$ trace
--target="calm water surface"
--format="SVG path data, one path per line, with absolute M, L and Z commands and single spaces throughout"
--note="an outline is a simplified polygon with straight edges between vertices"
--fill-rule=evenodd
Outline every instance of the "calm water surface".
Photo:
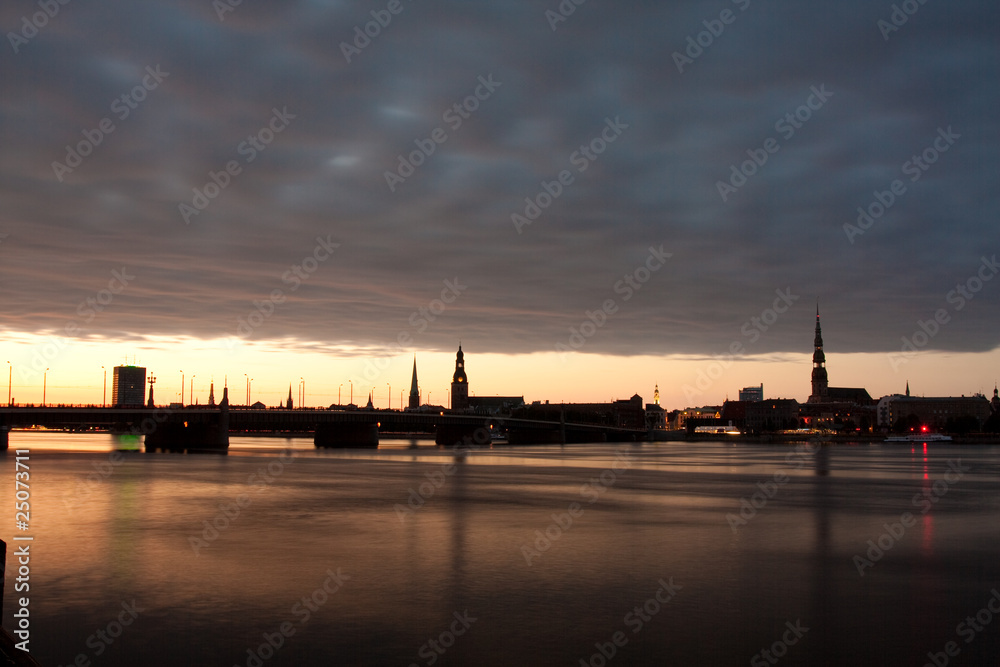
M 138 666 L 407 665 L 924 665 L 930 652 L 954 665 L 1000 664 L 1000 616 L 987 607 L 1000 580 L 1000 448 L 983 446 L 836 445 L 808 448 L 714 442 L 507 448 L 474 451 L 461 461 L 427 443 L 388 442 L 376 451 L 316 451 L 309 440 L 233 439 L 228 457 L 112 453 L 117 444 L 107 435 L 12 433 L 10 453 L 0 460 L 0 494 L 9 499 L 5 536 L 13 552 L 14 520 L 14 448 L 30 448 L 32 497 L 30 607 L 32 651 L 45 666 L 78 664 Z M 4 594 L 4 627 L 12 628 L 15 596 L 10 572 Z

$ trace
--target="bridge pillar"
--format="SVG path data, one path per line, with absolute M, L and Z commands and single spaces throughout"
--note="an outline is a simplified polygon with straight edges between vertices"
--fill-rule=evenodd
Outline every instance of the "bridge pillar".
M 187 411 L 167 414 L 166 419 L 154 426 L 151 431 L 146 432 L 146 420 L 141 431 L 145 433 L 145 452 L 155 451 L 199 453 L 227 453 L 229 444 L 229 414 L 227 408 L 219 410 L 207 410 Z
M 9 435 L 10 427 L 7 425 L 0 425 L 0 451 L 7 451 L 9 448 Z
M 450 446 L 482 446 L 491 444 L 490 430 L 481 424 L 464 424 L 438 423 L 436 430 L 435 441 L 437 445 Z
M 349 423 L 332 422 L 316 424 L 314 438 L 314 445 L 318 448 L 377 448 L 379 443 L 378 425 L 374 423 Z

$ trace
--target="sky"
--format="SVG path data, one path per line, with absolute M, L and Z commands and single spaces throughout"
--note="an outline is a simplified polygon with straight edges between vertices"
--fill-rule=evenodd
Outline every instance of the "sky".
M 649 403 L 656 385 L 667 409 L 718 403 L 759 382 L 769 397 L 807 398 L 816 304 L 820 307 L 831 386 L 866 386 L 875 397 L 912 387 L 917 395 L 990 393 L 1000 372 L 997 194 L 1000 7 L 971 1 L 801 3 L 728 0 L 709 2 L 347 2 L 316 0 L 277 3 L 107 0 L 96 4 L 9 2 L 0 7 L 0 202 L 0 354 L 8 363 L 14 401 L 101 402 L 104 368 L 134 359 L 158 377 L 157 400 L 180 400 L 181 380 L 204 403 L 210 382 L 227 383 L 242 402 L 250 377 L 253 399 L 275 405 L 304 384 L 309 405 L 366 400 L 397 407 L 416 355 L 422 393 L 445 404 L 458 342 L 464 347 L 471 391 L 554 401 L 603 401 L 639 394 Z

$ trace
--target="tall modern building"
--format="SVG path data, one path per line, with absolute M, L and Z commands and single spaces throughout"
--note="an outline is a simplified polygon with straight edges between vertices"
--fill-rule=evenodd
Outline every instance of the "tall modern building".
M 759 386 L 755 386 L 742 388 L 739 392 L 739 401 L 744 402 L 760 402 L 764 401 L 763 388 L 762 382 Z
M 417 374 L 416 361 L 414 356 L 411 384 L 409 396 L 409 402 L 408 407 L 411 409 L 419 409 L 420 397 Z
M 112 405 L 118 407 L 141 407 L 143 403 L 146 375 L 146 368 L 135 366 L 116 366 L 113 370 L 113 386 Z
M 466 410 L 469 406 L 469 396 L 468 381 L 464 366 L 464 355 L 460 343 L 456 358 L 456 366 L 451 386 L 451 410 Z

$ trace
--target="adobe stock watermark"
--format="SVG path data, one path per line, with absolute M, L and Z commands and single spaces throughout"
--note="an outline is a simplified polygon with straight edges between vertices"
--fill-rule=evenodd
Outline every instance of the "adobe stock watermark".
M 1000 614 L 1000 591 L 994 588 L 990 591 L 991 596 L 975 614 L 968 616 L 956 626 L 955 633 L 964 640 L 965 644 L 971 644 L 992 622 L 995 615 Z M 947 667 L 951 661 L 950 659 L 958 656 L 962 651 L 957 641 L 948 641 L 940 652 L 927 652 L 928 660 L 923 667 Z
M 69 4 L 70 0 L 39 0 L 36 5 L 42 10 L 29 15 L 22 16 L 20 32 L 8 32 L 7 36 L 15 54 L 18 54 L 20 47 L 27 44 L 32 39 L 38 35 L 40 30 L 48 25 L 49 21 L 57 16 L 61 10 L 62 6 Z
M 613 297 L 604 300 L 600 308 L 593 311 L 585 310 L 585 319 L 577 326 L 568 327 L 570 334 L 565 344 L 561 342 L 556 343 L 555 349 L 561 353 L 560 358 L 563 363 L 567 361 L 566 353 L 578 350 L 606 324 L 609 318 L 619 311 L 619 305 Z M 672 253 L 664 252 L 662 243 L 658 248 L 650 245 L 648 255 L 644 262 L 631 272 L 627 273 L 613 285 L 613 293 L 622 295 L 622 303 L 627 302 L 651 279 L 652 275 L 666 264 L 666 260 L 672 257 Z
M 414 341 L 414 334 L 421 334 L 434 322 L 468 289 L 468 285 L 463 285 L 457 276 L 452 279 L 445 279 L 439 297 L 431 300 L 426 306 L 422 306 L 413 312 L 408 318 L 408 323 L 413 329 L 413 333 L 406 329 L 400 331 L 394 340 L 386 346 L 387 353 L 374 360 L 367 359 L 360 379 L 356 374 L 349 379 L 355 384 L 363 384 L 364 381 L 371 382 L 377 379 L 392 364 L 392 358 L 406 351 Z
M 687 46 L 684 53 L 677 51 L 673 52 L 672 56 L 680 74 L 683 74 L 685 66 L 693 64 L 724 32 L 727 26 L 734 23 L 739 15 L 732 10 L 727 8 L 721 11 L 718 19 L 703 20 L 702 24 L 706 29 L 693 36 L 687 36 Z M 731 0 L 742 12 L 749 8 L 752 0 Z
M 94 295 L 86 297 L 77 305 L 76 312 L 81 320 L 71 319 L 66 322 L 62 330 L 65 336 L 51 336 L 34 350 L 29 361 L 18 365 L 18 372 L 21 380 L 31 380 L 40 376 L 59 355 L 69 347 L 68 338 L 77 337 L 83 330 L 83 325 L 90 324 L 101 313 L 112 304 L 116 296 L 122 293 L 136 277 L 123 265 L 120 270 L 113 269 L 106 288 L 97 291 Z
M 212 5 L 213 8 L 216 12 L 217 17 L 220 22 L 224 22 L 227 13 L 235 12 L 236 8 L 242 4 L 243 0 L 213 0 Z
M 254 497 L 246 493 L 241 493 L 229 503 L 219 503 L 218 511 L 212 519 L 203 521 L 203 530 L 198 534 L 188 535 L 188 541 L 196 556 L 200 556 L 200 551 L 208 547 L 220 537 L 221 533 L 227 530 L 239 517 L 242 511 L 246 509 L 253 503 Z M 274 484 L 284 471 L 286 465 L 296 460 L 294 450 L 288 450 L 249 476 L 245 485 L 257 494 L 263 493 L 270 485 Z
M 341 245 L 331 241 L 332 234 L 328 234 L 326 238 L 317 237 L 314 249 L 299 262 L 293 265 L 281 275 L 282 283 L 290 286 L 288 292 L 294 292 L 319 269 L 320 264 L 328 260 Z M 251 302 L 252 308 L 246 317 L 237 318 L 236 338 L 244 340 L 248 338 L 276 312 L 277 306 L 285 302 L 287 297 L 283 290 L 276 288 L 263 300 L 255 300 Z M 230 351 L 236 347 L 235 337 L 228 337 L 225 342 Z
M 791 293 L 790 287 L 775 290 L 776 297 L 770 308 L 765 308 L 759 317 L 755 316 L 744 322 L 740 329 L 741 334 L 749 339 L 747 344 L 740 340 L 735 340 L 729 345 L 729 355 L 719 355 L 703 369 L 699 370 L 694 386 L 688 383 L 682 387 L 686 400 L 690 402 L 704 394 L 735 362 L 739 357 L 747 354 L 747 345 L 757 342 L 766 331 L 777 322 L 780 316 L 788 311 L 800 297 Z
M 726 520 L 734 534 L 738 534 L 738 527 L 744 526 L 758 514 L 778 492 L 779 488 L 790 481 L 790 475 L 780 470 L 774 473 L 771 481 L 757 482 L 758 491 L 754 492 L 749 498 L 745 496 L 741 499 L 738 514 L 727 513 Z M 785 463 L 796 469 L 800 469 L 813 459 L 821 446 L 817 443 L 798 445 L 793 452 L 789 452 L 785 458 Z
M 908 511 L 901 514 L 897 522 L 883 524 L 884 532 L 876 538 L 866 541 L 867 549 L 863 555 L 857 554 L 853 556 L 852 561 L 860 576 L 865 576 L 865 570 L 873 567 L 904 537 L 906 530 L 916 525 L 916 519 L 912 513 Z M 960 481 L 971 468 L 962 464 L 961 459 L 948 461 L 948 469 L 941 479 L 935 481 L 931 487 L 913 496 L 912 505 L 926 515 L 936 503 L 949 491 L 951 486 Z
M 398 15 L 404 11 L 405 7 L 400 0 L 389 0 L 384 9 L 369 11 L 373 19 L 362 25 L 356 25 L 354 29 L 354 38 L 351 43 L 342 41 L 339 46 L 348 64 L 366 48 L 392 23 L 393 17 Z
M 780 150 L 781 145 L 777 138 L 769 137 L 763 141 L 762 148 L 748 149 L 746 152 L 750 159 L 738 164 L 731 165 L 731 172 L 728 182 L 717 180 L 716 187 L 723 202 L 727 202 L 730 196 L 737 192 L 768 162 L 769 158 Z M 801 129 L 812 117 L 813 113 L 821 109 L 833 94 L 827 90 L 824 83 L 818 87 L 812 85 L 809 95 L 804 103 L 775 122 L 774 129 L 787 141 L 793 138 L 797 130 Z
M 449 479 L 458 471 L 458 467 L 452 460 L 441 466 L 439 470 L 435 470 L 425 474 L 426 480 L 421 482 L 416 488 L 410 487 L 405 506 L 398 503 L 394 504 L 393 509 L 399 521 L 403 523 L 415 512 L 424 507 L 429 500 L 433 498 Z M 455 443 L 454 454 L 455 460 L 463 457 L 469 452 L 491 444 L 491 433 L 488 423 L 475 430 L 472 436 L 464 436 L 462 441 Z
M 658 580 L 659 587 L 648 599 L 625 614 L 622 623 L 631 630 L 633 637 L 641 632 L 666 605 L 682 590 L 683 586 L 674 583 L 671 576 L 667 582 L 662 578 Z M 596 642 L 594 646 L 596 651 L 586 658 L 579 658 L 579 667 L 603 667 L 618 654 L 619 650 L 627 645 L 630 637 L 621 629 L 612 634 L 608 642 Z
M 83 139 L 74 145 L 66 145 L 66 154 L 63 162 L 54 161 L 50 164 L 57 179 L 61 184 L 67 175 L 83 164 L 84 159 L 91 155 L 117 127 L 111 117 L 107 116 L 100 120 L 95 128 L 82 130 Z M 161 71 L 159 64 L 154 67 L 148 65 L 145 69 L 146 74 L 138 85 L 114 99 L 110 105 L 110 110 L 120 122 L 126 120 L 147 98 L 149 93 L 156 89 L 171 73 Z
M 556 32 L 560 23 L 566 22 L 569 17 L 573 15 L 578 7 L 584 4 L 588 0 L 561 0 L 558 4 L 555 10 L 548 9 L 543 13 L 552 31 Z
M 845 223 L 843 228 L 849 242 L 853 245 L 856 237 L 864 234 L 908 191 L 906 183 L 901 179 L 894 179 L 885 191 L 874 190 L 874 200 L 866 207 L 858 207 L 856 224 Z M 961 136 L 953 131 L 950 124 L 946 130 L 938 127 L 938 136 L 919 154 L 915 154 L 900 166 L 904 175 L 909 176 L 910 183 L 915 183 L 940 159 L 941 155 L 949 150 Z
M 126 629 L 132 625 L 146 609 L 137 606 L 136 599 L 129 601 L 122 601 L 120 612 L 102 628 L 98 629 L 85 640 L 86 647 L 92 650 L 94 658 L 99 657 L 123 635 Z M 73 659 L 72 666 L 85 667 L 90 665 L 90 654 L 86 652 L 81 652 Z
M 208 174 L 209 180 L 200 188 L 193 188 L 193 196 L 190 203 L 180 202 L 177 208 L 186 225 L 191 223 L 191 218 L 198 215 L 231 184 L 234 177 L 242 173 L 244 165 L 252 163 L 296 117 L 288 112 L 286 106 L 279 111 L 275 106 L 272 110 L 272 117 L 255 133 L 250 135 L 236 147 L 236 153 L 243 157 L 243 165 L 237 160 L 231 160 L 218 172 L 210 170 Z
M 543 211 L 549 208 L 555 200 L 561 196 L 566 188 L 575 182 L 576 176 L 569 170 L 562 170 L 553 181 L 540 181 L 541 190 L 533 197 L 526 197 L 523 215 L 516 212 L 511 214 L 511 220 L 518 235 L 522 234 L 523 227 L 530 225 L 540 217 Z M 605 126 L 599 135 L 582 145 L 569 156 L 569 161 L 578 174 L 582 174 L 610 147 L 630 125 L 620 121 L 620 117 L 616 116 L 613 121 L 610 117 L 605 119 Z
M 79 477 L 72 492 L 64 495 L 63 499 L 64 507 L 71 512 L 78 503 L 90 496 L 97 487 L 114 473 L 117 467 L 124 463 L 125 459 L 123 452 L 116 450 L 109 455 L 107 461 L 92 464 L 95 472 Z
M 879 29 L 885 42 L 888 42 L 892 33 L 899 31 L 901 27 L 907 23 L 910 17 L 916 14 L 922 6 L 926 4 L 927 0 L 905 0 L 901 3 L 892 5 L 888 20 L 884 19 L 880 19 L 876 21 L 876 25 Z
M 780 639 L 775 641 L 769 648 L 761 650 L 750 659 L 751 667 L 765 667 L 776 664 L 788 653 L 789 648 L 796 645 L 811 628 L 803 626 L 801 620 L 797 619 L 795 623 L 786 620 L 785 627 L 787 628 Z
M 440 125 L 430 132 L 427 138 L 413 140 L 416 148 L 406 156 L 399 154 L 395 171 L 384 171 L 384 177 L 391 192 L 395 192 L 398 185 L 403 183 L 436 152 L 438 145 L 443 144 L 449 139 L 449 133 Z M 491 73 L 486 77 L 478 76 L 478 84 L 472 94 L 457 102 L 443 112 L 442 119 L 453 132 L 457 132 L 471 115 L 479 109 L 482 102 L 489 100 L 503 82 L 493 81 L 493 74 Z
M 583 516 L 585 510 L 580 502 L 571 502 L 565 512 L 559 514 L 551 513 L 552 523 L 543 531 L 536 529 L 534 543 L 521 545 L 520 551 L 529 567 L 533 564 L 533 560 L 538 558 L 552 547 L 553 543 L 559 540 L 563 534 L 571 528 L 575 520 Z M 611 467 L 606 469 L 583 485 L 580 490 L 580 494 L 590 505 L 595 503 L 618 481 L 618 475 L 632 467 L 632 458 L 627 450 L 619 449 L 616 454 L 615 460 Z
M 262 632 L 263 642 L 256 647 L 246 648 L 245 667 L 263 667 L 264 663 L 275 655 L 296 632 L 303 626 L 335 595 L 342 589 L 346 582 L 352 579 L 351 575 L 344 573 L 339 566 L 335 572 L 328 568 L 324 582 L 307 596 L 303 596 L 290 609 L 291 618 L 280 623 L 274 632 Z
M 464 635 L 479 618 L 471 616 L 467 608 L 464 612 L 460 613 L 456 611 L 451 614 L 454 618 L 449 627 L 443 631 L 435 638 L 430 639 L 418 649 L 418 656 L 427 662 L 428 667 L 435 664 L 456 642 L 458 638 Z M 411 663 L 409 667 L 420 667 L 420 663 Z
M 948 308 L 938 308 L 933 315 L 925 320 L 918 320 L 914 332 L 908 337 L 903 335 L 900 351 L 889 354 L 888 359 L 894 372 L 898 372 L 900 366 L 908 362 L 921 350 L 953 319 Z M 1000 270 L 996 255 L 989 258 L 983 256 L 978 270 L 971 276 L 958 284 L 945 295 L 945 300 L 955 312 L 961 311 L 984 288 L 985 284 L 993 279 Z

